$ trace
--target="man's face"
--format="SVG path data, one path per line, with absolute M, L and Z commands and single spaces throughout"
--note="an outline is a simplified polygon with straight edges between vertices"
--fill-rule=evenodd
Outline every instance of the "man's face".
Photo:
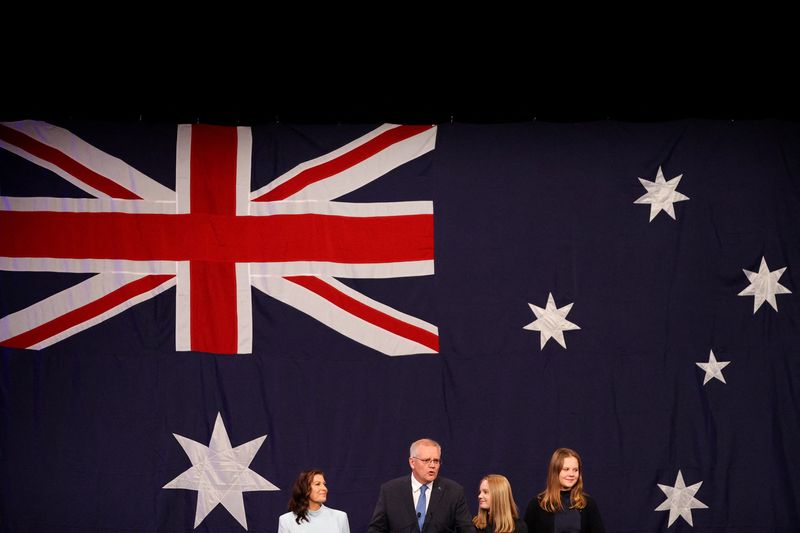
M 409 461 L 412 471 L 413 476 L 421 483 L 426 484 L 436 479 L 440 468 L 440 451 L 438 447 L 423 444 L 418 446 L 415 451 L 415 457 L 411 457 Z

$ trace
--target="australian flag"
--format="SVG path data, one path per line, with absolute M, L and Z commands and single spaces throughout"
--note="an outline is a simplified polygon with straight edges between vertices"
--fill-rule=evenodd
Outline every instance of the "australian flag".
M 800 473 L 791 465 L 800 445 L 800 322 L 797 273 L 800 265 L 800 126 L 782 121 L 467 125 L 226 126 L 29 121 L 0 123 L 0 525 L 4 531 L 275 531 L 300 470 L 324 469 L 330 491 L 326 505 L 347 512 L 352 531 L 365 531 L 382 481 L 408 473 L 408 444 L 424 436 L 443 445 L 443 475 L 464 484 L 473 513 L 480 478 L 492 472 L 507 475 L 522 508 L 544 487 L 550 453 L 563 445 L 582 455 L 585 490 L 597 500 L 607 531 L 796 531 L 800 518 Z

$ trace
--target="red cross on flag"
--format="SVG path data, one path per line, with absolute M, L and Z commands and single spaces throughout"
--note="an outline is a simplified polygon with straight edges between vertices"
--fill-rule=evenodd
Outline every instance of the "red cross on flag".
M 80 283 L 0 319 L 0 345 L 38 350 L 77 333 L 176 286 L 176 350 L 228 354 L 253 352 L 251 286 L 311 316 L 346 336 L 389 356 L 439 352 L 437 327 L 375 301 L 340 282 L 336 278 L 388 278 L 434 274 L 433 207 L 430 201 L 363 203 L 340 202 L 336 199 L 375 180 L 391 170 L 434 149 L 437 127 L 384 125 L 321 157 L 302 163 L 259 190 L 251 191 L 252 134 L 250 128 L 195 125 L 178 126 L 174 191 L 64 129 L 43 122 L 27 121 L 0 124 L 0 147 L 52 171 L 89 194 L 93 198 L 0 197 L 0 269 L 15 271 L 45 271 L 95 274 Z

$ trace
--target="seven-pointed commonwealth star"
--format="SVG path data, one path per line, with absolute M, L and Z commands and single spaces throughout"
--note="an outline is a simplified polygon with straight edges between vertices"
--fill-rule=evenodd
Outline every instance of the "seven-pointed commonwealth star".
M 639 204 L 650 204 L 650 221 L 652 221 L 659 212 L 663 210 L 672 218 L 676 219 L 673 203 L 680 201 L 688 200 L 690 198 L 676 191 L 676 189 L 682 177 L 682 174 L 667 181 L 665 179 L 660 165 L 657 172 L 656 180 L 652 182 L 642 178 L 638 179 L 647 191 L 644 195 L 637 199 L 634 203 Z
M 754 314 L 766 300 L 777 313 L 778 310 L 777 303 L 775 298 L 776 294 L 789 294 L 792 292 L 777 282 L 787 268 L 786 266 L 775 271 L 770 272 L 764 256 L 762 258 L 759 269 L 757 273 L 742 269 L 751 284 L 737 295 L 741 296 L 754 296 Z
M 696 362 L 696 365 L 705 371 L 705 373 L 703 385 L 707 384 L 712 378 L 715 378 L 726 384 L 722 371 L 723 368 L 730 364 L 730 361 L 717 361 L 713 352 L 711 349 L 708 362 Z
M 658 484 L 658 486 L 668 498 L 654 510 L 661 511 L 669 510 L 668 528 L 680 516 L 686 520 L 689 525 L 693 527 L 691 509 L 705 509 L 709 507 L 694 497 L 701 485 L 702 481 L 688 487 L 686 487 L 680 470 L 679 469 L 674 488 L 667 485 Z
M 541 340 L 540 349 L 543 349 L 544 345 L 551 338 L 553 338 L 566 349 L 566 346 L 563 331 L 580 329 L 581 328 L 577 325 L 565 319 L 571 309 L 573 302 L 561 308 L 557 308 L 553 298 L 552 293 L 549 293 L 547 303 L 544 309 L 529 303 L 531 309 L 537 318 L 532 322 L 524 327 L 526 330 L 541 331 L 540 340 Z
M 246 530 L 247 524 L 242 493 L 248 491 L 280 489 L 250 469 L 249 465 L 266 438 L 266 434 L 233 449 L 220 414 L 218 413 L 209 446 L 197 442 L 173 433 L 194 465 L 162 488 L 197 490 L 198 494 L 194 528 L 196 528 L 220 502 Z

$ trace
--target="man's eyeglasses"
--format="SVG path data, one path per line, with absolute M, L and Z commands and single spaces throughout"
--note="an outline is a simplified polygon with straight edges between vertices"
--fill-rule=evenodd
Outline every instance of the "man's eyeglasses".
M 430 465 L 437 466 L 441 465 L 441 460 L 436 458 L 420 459 L 422 458 L 414 457 L 414 459 L 423 463 L 427 466 Z

